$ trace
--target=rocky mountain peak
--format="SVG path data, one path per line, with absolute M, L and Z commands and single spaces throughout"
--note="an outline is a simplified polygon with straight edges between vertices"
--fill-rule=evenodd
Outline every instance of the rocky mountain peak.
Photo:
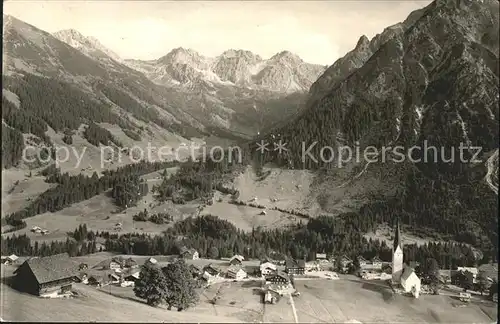
M 354 50 L 362 50 L 368 48 L 370 44 L 370 42 L 367 36 L 366 35 L 362 35 L 358 41 L 356 45 Z
M 304 61 L 297 55 L 289 51 L 285 50 L 285 51 L 280 52 L 271 57 L 271 61 L 281 62 L 282 63 L 295 64 L 299 64 Z
M 103 45 L 99 40 L 94 37 L 90 36 L 85 36 L 78 31 L 74 29 L 65 29 L 51 34 L 56 38 L 65 43 L 79 50 L 90 57 L 102 59 L 103 57 L 107 56 L 117 61 L 121 61 L 121 58 L 115 53 Z

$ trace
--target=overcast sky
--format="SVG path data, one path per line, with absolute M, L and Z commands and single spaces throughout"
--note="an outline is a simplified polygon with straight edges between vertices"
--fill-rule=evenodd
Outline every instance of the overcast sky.
M 308 63 L 330 64 L 353 48 L 362 34 L 371 38 L 388 26 L 404 20 L 411 11 L 426 6 L 431 0 L 415 1 L 281 1 L 138 1 L 41 1 L 10 0 L 4 2 L 4 13 L 9 14 L 48 32 L 72 28 L 87 36 L 94 36 L 110 49 L 123 58 L 154 59 L 161 57 L 176 47 L 191 48 L 204 55 L 215 56 L 228 49 L 246 49 L 267 58 L 283 50 L 288 50 L 298 55 Z

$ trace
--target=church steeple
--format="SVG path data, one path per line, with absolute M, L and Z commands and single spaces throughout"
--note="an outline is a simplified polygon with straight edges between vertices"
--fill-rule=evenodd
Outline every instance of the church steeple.
M 399 246 L 402 251 L 403 247 L 402 244 L 401 232 L 400 230 L 399 217 L 396 221 L 396 229 L 393 246 L 393 248 L 394 252 L 397 248 Z

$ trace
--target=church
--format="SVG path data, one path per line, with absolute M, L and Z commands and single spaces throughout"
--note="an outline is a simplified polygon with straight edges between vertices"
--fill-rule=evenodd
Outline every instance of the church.
M 405 293 L 411 293 L 416 298 L 418 298 L 420 293 L 421 281 L 415 273 L 414 269 L 404 264 L 403 259 L 403 248 L 401 232 L 400 228 L 399 219 L 396 225 L 396 230 L 392 250 L 392 285 L 402 286 L 401 287 Z

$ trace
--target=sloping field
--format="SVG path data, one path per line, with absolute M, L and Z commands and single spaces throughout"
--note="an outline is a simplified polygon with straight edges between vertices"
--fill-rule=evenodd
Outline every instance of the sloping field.
M 72 299 L 44 299 L 15 291 L 6 285 L 1 284 L 1 318 L 7 321 L 34 321 L 53 322 L 70 321 L 87 322 L 91 321 L 104 322 L 166 322 L 170 323 L 183 322 L 242 322 L 238 319 L 193 312 L 185 312 L 169 311 L 163 308 L 155 308 L 142 303 L 112 296 L 82 284 L 75 284 L 74 287 L 80 296 Z
M 314 178 L 314 174 L 306 170 L 287 170 L 276 168 L 264 168 L 263 172 L 269 174 L 262 179 L 259 179 L 251 167 L 247 167 L 246 171 L 238 176 L 234 182 L 234 186 L 240 193 L 239 200 L 248 201 L 258 198 L 254 202 L 265 206 L 269 208 L 275 206 L 283 209 L 290 210 L 294 209 L 301 210 L 306 210 L 313 214 L 318 211 L 319 205 L 309 195 Z
M 304 280 L 296 281 L 296 287 L 301 293 L 300 297 L 294 298 L 295 304 L 300 322 L 346 322 L 350 320 L 355 320 L 365 323 L 381 322 L 386 323 L 390 322 L 411 323 L 490 323 L 495 320 L 486 314 L 494 312 L 496 318 L 496 305 L 480 305 L 472 303 L 465 307 L 454 307 L 455 300 L 448 296 L 423 295 L 418 299 L 397 295 L 393 295 L 390 289 L 382 284 L 353 281 L 348 279 L 331 281 L 315 280 L 308 281 Z
M 37 173 L 43 168 L 30 171 L 33 176 L 29 177 L 30 170 L 16 169 L 2 170 L 2 211 L 1 209 L 2 216 L 21 210 L 30 204 L 30 200 L 34 199 L 42 193 L 55 185 L 53 184 L 46 183 L 43 176 L 37 176 Z

